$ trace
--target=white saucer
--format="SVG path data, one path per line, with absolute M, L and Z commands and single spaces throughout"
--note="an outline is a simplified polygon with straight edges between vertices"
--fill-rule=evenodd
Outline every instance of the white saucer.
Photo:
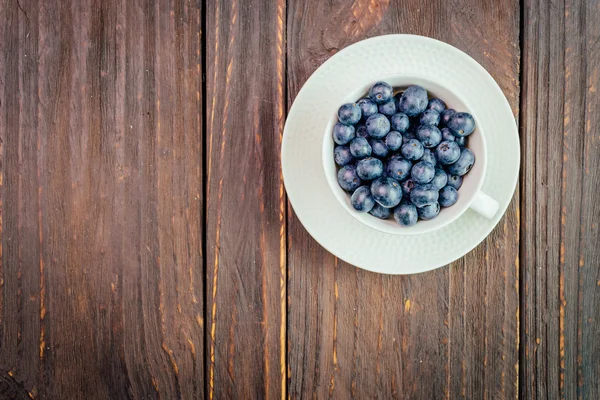
M 286 121 L 282 146 L 282 163 L 284 182 L 291 205 L 305 228 L 323 247 L 344 261 L 370 271 L 389 274 L 407 274 L 423 272 L 443 266 L 463 256 L 485 239 L 499 221 L 509 205 L 517 183 L 520 159 L 520 147 L 517 127 L 509 104 L 498 85 L 485 69 L 465 53 L 445 43 L 425 37 L 410 35 L 387 35 L 364 40 L 342 50 L 325 62 L 307 81 L 297 96 Z M 499 202 L 499 211 L 493 219 L 489 220 L 469 210 L 449 225 L 432 232 L 410 236 L 397 235 L 381 232 L 365 225 L 348 213 L 337 200 L 327 182 L 322 161 L 322 140 L 331 118 L 348 94 L 356 90 L 357 82 L 374 81 L 382 76 L 401 73 L 419 75 L 440 82 L 469 105 L 479 124 L 486 131 L 487 153 L 487 170 L 482 190 Z

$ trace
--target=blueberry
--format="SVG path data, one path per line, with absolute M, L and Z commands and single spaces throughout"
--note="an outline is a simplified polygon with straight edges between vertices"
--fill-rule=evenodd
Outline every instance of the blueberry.
M 391 210 L 390 208 L 386 208 L 377 203 L 376 202 L 374 206 L 369 213 L 370 214 L 381 219 L 387 219 L 391 214 Z
M 380 177 L 371 183 L 371 193 L 375 201 L 384 207 L 389 208 L 394 207 L 402 200 L 402 191 L 398 182 L 392 178 L 386 177 Z
M 457 190 L 461 187 L 463 180 L 464 179 L 460 176 L 456 175 L 452 175 L 448 173 L 448 177 L 447 186 L 450 186 L 456 189 Z
M 401 182 L 400 184 L 404 195 L 407 197 L 409 196 L 411 191 L 415 186 L 415 184 L 413 180 L 409 178 Z
M 391 157 L 387 164 L 385 170 L 387 176 L 396 180 L 401 181 L 405 179 L 409 176 L 412 167 L 412 163 L 410 161 L 403 158 L 398 155 Z
M 464 148 L 461 152 L 459 159 L 454 163 L 448 166 L 447 170 L 450 174 L 462 176 L 469 172 L 473 166 L 475 162 L 475 156 L 468 148 Z
M 388 147 L 386 145 L 382 140 L 378 139 L 370 139 L 369 142 L 372 148 L 372 154 L 377 157 L 381 158 L 385 158 L 388 155 L 389 151 Z
M 441 142 L 442 138 L 441 132 L 437 127 L 433 126 L 422 125 L 418 127 L 418 128 L 415 134 L 418 140 L 427 148 L 432 148 L 437 146 Z
M 418 140 L 414 139 L 410 139 L 402 145 L 401 149 L 401 153 L 406 159 L 411 160 L 418 160 L 423 156 L 424 152 L 424 148 L 422 144 Z
M 436 158 L 434 154 L 431 149 L 424 149 L 424 151 L 422 157 L 419 159 L 422 161 L 426 161 L 430 163 L 435 166 L 436 166 L 437 162 Z
M 395 131 L 390 131 L 385 138 L 385 143 L 387 147 L 390 151 L 397 151 L 401 146 L 403 142 L 403 138 L 402 136 L 399 132 Z
M 420 219 L 425 220 L 430 220 L 438 216 L 440 211 L 440 204 L 436 202 L 437 203 L 429 204 L 417 209 L 418 215 Z
M 433 165 L 425 161 L 420 161 L 413 166 L 411 170 L 411 177 L 415 183 L 420 184 L 425 184 L 431 182 L 435 174 L 435 169 Z
M 356 137 L 359 137 L 368 138 L 368 134 L 366 128 L 367 127 L 363 124 L 360 124 L 356 126 L 355 131 Z
M 390 117 L 396 113 L 396 104 L 393 99 L 391 99 L 387 102 L 379 105 L 378 108 L 379 113 L 380 113 L 389 117 Z
M 448 126 L 447 125 L 450 119 L 456 112 L 454 109 L 446 109 L 440 113 L 440 125 L 444 126 Z
M 460 137 L 468 136 L 474 131 L 475 127 L 475 122 L 471 114 L 464 112 L 460 112 L 453 114 L 447 125 L 452 131 L 455 136 Z
M 456 138 L 455 142 L 462 148 L 467 146 L 468 137 L 456 137 Z
M 344 145 L 340 145 L 335 147 L 334 152 L 334 162 L 340 166 L 344 166 L 351 162 L 353 159 L 349 147 Z
M 452 164 L 456 162 L 460 156 L 461 152 L 460 148 L 456 142 L 448 141 L 444 141 L 439 144 L 435 150 L 435 154 L 437 159 L 441 164 L 446 165 Z
M 365 120 L 370 116 L 378 112 L 377 104 L 374 102 L 369 98 L 361 98 L 356 104 L 360 107 L 362 116 L 362 120 Z
M 371 194 L 369 186 L 361 186 L 355 190 L 351 197 L 351 203 L 354 209 L 360 212 L 368 212 L 375 206 L 375 202 Z
M 334 125 L 333 131 L 333 139 L 335 143 L 342 145 L 349 143 L 355 136 L 355 128 L 352 126 L 345 125 L 339 122 Z
M 434 176 L 430 183 L 432 185 L 437 189 L 439 190 L 445 186 L 446 186 L 448 179 L 447 173 L 442 169 L 441 168 L 437 168 L 436 167 Z
M 437 189 L 432 185 L 427 184 L 423 185 L 418 185 L 413 188 L 410 193 L 410 199 L 413 204 L 418 207 L 422 207 L 426 205 L 435 204 L 438 200 L 439 194 Z
M 393 94 L 393 90 L 392 86 L 385 82 L 377 82 L 370 88 L 369 93 L 369 98 L 373 101 L 378 104 L 382 104 L 387 102 L 392 98 Z
M 372 115 L 367 119 L 366 124 L 367 133 L 373 138 L 380 139 L 384 137 L 390 130 L 390 123 L 386 116 L 379 113 L 377 113 Z
M 419 120 L 421 125 L 431 125 L 436 126 L 439 124 L 440 120 L 440 115 L 438 111 L 430 109 L 424 111 L 421 115 Z
M 350 151 L 353 156 L 358 159 L 364 158 L 370 156 L 372 152 L 372 149 L 366 138 L 359 137 L 351 140 L 350 144 Z
M 442 140 L 444 141 L 448 141 L 452 142 L 456 141 L 456 137 L 455 137 L 450 129 L 446 127 L 445 127 L 440 130 L 442 135 Z M 358 132 L 357 130 L 357 134 L 358 136 Z
M 407 143 L 408 141 L 412 139 L 416 139 L 416 137 L 414 133 L 412 132 L 406 132 L 402 134 L 403 138 L 403 144 Z
M 458 198 L 458 192 L 454 187 L 450 186 L 445 186 L 439 193 L 439 201 L 440 205 L 444 207 L 448 207 L 453 205 L 457 202 Z
M 369 157 L 359 161 L 356 166 L 356 170 L 359 177 L 363 180 L 372 180 L 379 177 L 383 174 L 383 163 L 378 158 Z
M 399 206 L 394 209 L 394 218 L 398 224 L 406 226 L 411 226 L 417 223 L 418 217 L 418 213 L 417 209 L 414 205 L 407 201 L 403 201 Z
M 348 103 L 342 105 L 338 110 L 338 118 L 341 123 L 348 125 L 354 125 L 360 121 L 362 112 L 360 107 L 355 103 Z
M 357 174 L 355 165 L 350 164 L 341 168 L 338 172 L 337 178 L 339 184 L 341 188 L 347 191 L 353 191 L 359 187 L 362 183 L 360 179 Z
M 428 109 L 434 110 L 440 113 L 445 110 L 446 106 L 445 102 L 442 100 L 438 98 L 433 98 L 429 100 L 427 108 Z
M 392 115 L 390 119 L 392 129 L 401 133 L 406 132 L 408 129 L 410 125 L 410 121 L 407 115 L 403 113 L 397 113 L 393 115 Z
M 407 88 L 402 95 L 398 103 L 398 107 L 399 111 L 404 113 L 408 116 L 415 116 L 423 112 L 426 108 L 428 104 L 428 99 L 426 90 L 420 86 L 415 85 Z

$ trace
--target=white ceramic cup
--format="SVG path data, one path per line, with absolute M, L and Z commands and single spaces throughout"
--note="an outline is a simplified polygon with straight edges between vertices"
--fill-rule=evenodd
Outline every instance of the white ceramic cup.
M 490 219 L 494 217 L 499 207 L 498 202 L 480 190 L 484 180 L 487 163 L 487 152 L 484 129 L 477 124 L 477 115 L 473 115 L 476 122 L 476 129 L 468 138 L 468 148 L 475 154 L 475 163 L 470 172 L 463 177 L 463 183 L 458 191 L 459 199 L 453 206 L 442 209 L 436 218 L 426 221 L 421 220 L 416 224 L 410 227 L 400 226 L 394 219 L 382 220 L 367 213 L 359 212 L 352 207 L 349 194 L 340 187 L 337 181 L 337 168 L 333 158 L 333 151 L 335 144 L 332 139 L 332 130 L 337 120 L 337 109 L 332 112 L 332 117 L 324 133 L 322 159 L 326 177 L 329 185 L 334 195 L 343 207 L 353 216 L 365 225 L 382 232 L 401 235 L 415 235 L 430 232 L 441 228 L 451 223 L 470 208 L 484 217 Z M 378 81 L 384 81 L 393 86 L 395 93 L 402 90 L 411 85 L 420 85 L 428 91 L 429 97 L 437 97 L 443 100 L 449 108 L 473 114 L 467 104 L 439 83 L 433 80 L 415 75 L 395 74 L 381 77 L 380 79 L 357 82 L 358 87 L 344 99 L 343 103 L 355 102 L 366 96 L 371 85 Z

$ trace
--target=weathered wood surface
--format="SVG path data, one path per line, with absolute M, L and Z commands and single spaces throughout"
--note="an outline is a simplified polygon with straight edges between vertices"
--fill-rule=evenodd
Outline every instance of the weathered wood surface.
M 204 392 L 204 350 L 202 223 L 203 210 L 201 22 L 202 11 L 197 3 L 178 0 L 155 2 L 131 1 L 4 1 L 0 2 L 0 129 L 2 184 L 2 260 L 0 272 L 0 397 L 6 398 L 13 390 L 25 397 L 55 399 L 78 398 L 169 398 L 202 396 Z
M 288 332 L 289 396 L 296 399 L 313 392 L 318 398 L 443 398 L 514 398 L 518 390 L 518 245 L 519 229 L 517 192 L 509 210 L 491 236 L 470 254 L 449 267 L 418 275 L 402 277 L 384 276 L 363 271 L 341 262 L 321 248 L 306 232 L 290 208 L 288 223 Z M 315 69 L 338 50 L 367 37 L 392 33 L 410 33 L 430 36 L 446 41 L 468 53 L 488 69 L 500 85 L 517 115 L 519 91 L 519 2 L 510 0 L 494 2 L 444 1 L 385 2 L 341 1 L 318 5 L 298 0 L 289 0 L 288 5 L 288 104 L 292 103 L 301 86 Z
M 113 398 L 511 398 L 600 398 L 600 348 L 599 151 L 597 86 L 599 61 L 598 1 L 473 0 L 381 1 L 358 0 L 314 1 L 89 0 L 75 1 L 0 0 L 0 399 Z M 314 70 L 337 51 L 361 39 L 387 33 L 416 33 L 441 39 L 465 51 L 483 65 L 499 83 L 520 122 L 523 147 L 521 181 L 509 210 L 488 239 L 461 260 L 435 271 L 408 277 L 382 276 L 356 269 L 323 250 L 306 232 L 287 203 L 280 175 L 280 145 L 285 116 L 300 88 Z
M 600 13 L 600 1 L 537 2 L 528 0 L 524 2 L 523 51 L 522 145 L 523 149 L 521 215 L 521 262 L 523 273 L 521 300 L 522 324 L 521 383 L 521 397 L 536 399 L 546 398 L 587 399 L 600 399 L 600 237 L 598 227 L 600 223 L 600 140 L 598 125 L 600 121 L 598 91 L 600 68 L 600 31 L 597 20 Z
M 275 398 L 285 396 L 286 266 L 285 193 L 280 172 L 280 146 L 285 118 L 285 51 L 284 47 L 285 1 L 259 1 L 221 0 L 207 3 L 206 17 L 207 85 L 207 193 L 206 202 L 208 206 L 206 300 L 207 308 L 208 398 Z

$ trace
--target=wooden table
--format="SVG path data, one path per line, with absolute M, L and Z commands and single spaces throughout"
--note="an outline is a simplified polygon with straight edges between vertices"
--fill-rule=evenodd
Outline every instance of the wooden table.
M 349 398 L 413 399 L 600 398 L 600 100 L 600 1 L 334 0 L 195 0 L 0 0 L 0 251 L 0 398 L 4 399 Z M 521 180 L 510 207 L 492 234 L 472 252 L 450 266 L 416 276 L 384 276 L 366 272 L 341 262 L 318 245 L 303 228 L 287 201 L 280 173 L 280 144 L 287 111 L 312 71 L 340 49 L 364 38 L 391 33 L 413 33 L 441 39 L 470 54 L 494 75 L 519 121 L 522 150 Z

